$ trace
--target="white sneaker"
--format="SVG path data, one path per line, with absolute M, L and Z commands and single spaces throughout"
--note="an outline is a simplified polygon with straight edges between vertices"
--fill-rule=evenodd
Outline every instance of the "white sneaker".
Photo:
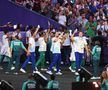
M 98 79 L 100 79 L 100 77 L 95 77 Z
M 49 61 L 45 62 L 48 64 L 49 64 Z
M 92 79 L 97 79 L 97 78 L 93 76 L 93 77 L 90 78 Z
M 47 69 L 43 68 L 41 68 L 41 71 L 47 71 Z
M 53 70 L 56 71 L 57 71 L 56 67 L 52 67 Z
M 70 66 L 69 69 L 71 72 L 75 72 L 75 70 L 73 70 Z
M 75 75 L 79 75 L 79 73 L 77 72 L 75 72 Z
M 33 73 L 36 73 L 36 71 L 33 71 Z
M 9 74 L 9 72 L 5 72 L 5 74 Z
M 53 67 L 53 69 L 56 73 L 57 70 L 56 67 Z M 61 71 L 60 68 L 59 71 Z
M 95 76 L 91 77 L 91 79 L 100 79 L 100 77 L 93 77 Z
M 37 73 L 41 73 L 38 71 L 33 71 L 33 74 Z
M 12 70 L 14 70 L 16 68 L 12 66 L 11 69 Z
M 54 74 L 50 71 L 46 71 L 46 73 L 51 75 Z
M 26 73 L 26 71 L 25 70 L 21 68 L 20 70 L 22 73 Z
M 0 70 L 3 70 L 3 68 L 4 67 L 0 66 Z
M 13 64 L 17 63 L 15 62 L 17 61 L 13 61 Z
M 18 73 L 16 72 L 12 74 L 18 75 Z
M 32 64 L 32 62 L 28 62 L 28 64 Z
M 52 69 L 55 71 L 57 71 L 57 69 L 55 68 Z
M 38 71 L 34 71 L 38 74 L 40 74 L 40 72 Z
M 56 75 L 62 75 L 62 73 L 61 72 L 57 72 Z
M 64 62 L 61 62 L 61 64 L 64 64 Z

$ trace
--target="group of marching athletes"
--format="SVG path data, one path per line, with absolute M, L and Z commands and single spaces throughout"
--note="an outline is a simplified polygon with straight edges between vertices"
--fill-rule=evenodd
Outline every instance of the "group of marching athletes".
M 84 55 L 85 49 L 88 57 L 91 53 L 93 55 L 94 65 L 94 72 L 96 77 L 97 75 L 99 59 L 100 59 L 101 48 L 98 41 L 96 44 L 93 48 L 93 50 L 91 50 L 88 48 L 87 39 L 83 34 L 83 33 L 84 32 L 75 30 L 73 33 L 56 31 L 52 30 L 51 26 L 48 30 L 42 31 L 40 27 L 40 26 L 35 27 L 31 27 L 26 33 L 26 41 L 27 47 L 24 46 L 22 41 L 21 40 L 22 36 L 21 38 L 20 28 L 17 28 L 15 32 L 14 31 L 12 35 L 9 35 L 9 32 L 6 30 L 4 30 L 4 34 L 2 37 L 2 45 L 0 53 L 0 68 L 2 68 L 2 66 L 1 66 L 4 59 L 5 57 L 8 62 L 8 65 L 6 69 L 5 73 L 8 74 L 12 68 L 14 60 L 15 62 L 15 70 L 14 74 L 18 74 L 19 69 L 19 67 L 21 72 L 26 73 L 26 66 L 30 61 L 32 64 L 32 72 L 35 73 L 40 71 L 38 71 L 39 67 L 41 70 L 46 70 L 46 73 L 51 74 L 53 74 L 52 70 L 54 66 L 55 68 L 56 66 L 56 75 L 62 75 L 60 68 L 61 60 L 61 53 L 62 55 L 61 49 L 63 46 L 67 48 L 71 43 L 71 49 L 70 59 L 72 62 L 71 66 L 69 68 L 73 73 L 74 71 L 76 75 L 78 75 L 78 71 L 81 69 L 81 65 Z M 51 59 L 48 69 L 46 69 L 45 64 L 46 60 L 45 59 L 47 48 L 47 44 L 50 43 L 50 50 L 49 57 L 51 56 L 52 61 Z M 25 61 L 20 68 L 20 61 L 21 53 L 22 53 L 21 49 L 23 49 L 26 53 L 27 57 Z M 39 47 L 38 46 L 39 56 L 37 61 L 37 57 L 35 53 L 35 52 L 37 48 L 36 47 L 37 42 Z M 75 36 L 77 32 L 77 34 L 79 35 Z M 11 38 L 12 40 L 10 41 L 9 39 Z M 66 58 L 67 60 L 67 55 Z

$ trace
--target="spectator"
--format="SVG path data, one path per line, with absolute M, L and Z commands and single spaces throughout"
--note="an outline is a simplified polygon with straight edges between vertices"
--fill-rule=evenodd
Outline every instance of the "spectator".
M 80 16 L 78 20 L 79 22 L 79 24 L 81 28 L 81 30 L 85 32 L 85 27 L 88 21 L 85 16 L 85 14 L 81 14 L 81 18 Z
M 86 23 L 85 27 L 86 31 L 86 35 L 90 37 L 94 37 L 95 36 L 96 26 L 97 24 L 94 20 L 93 16 L 90 16 L 89 19 L 90 20 Z
M 67 22 L 66 16 L 63 11 L 61 11 L 58 18 L 58 23 L 59 23 L 64 26 L 66 26 L 66 22 Z
M 76 16 L 75 15 L 74 13 L 73 15 L 71 15 L 67 23 L 67 24 L 71 29 L 73 32 L 78 26 L 78 21 Z
M 55 6 L 58 2 L 58 0 L 51 0 L 52 5 Z
M 99 11 L 95 14 L 97 18 L 95 19 L 100 20 L 106 20 L 105 13 L 104 15 L 103 9 L 99 9 Z
M 91 0 L 91 3 L 89 5 L 89 9 L 91 13 L 91 15 L 94 15 L 97 11 L 96 4 L 95 6 L 94 1 Z
M 40 12 L 41 8 L 40 4 L 40 0 L 35 0 L 32 10 L 38 12 Z

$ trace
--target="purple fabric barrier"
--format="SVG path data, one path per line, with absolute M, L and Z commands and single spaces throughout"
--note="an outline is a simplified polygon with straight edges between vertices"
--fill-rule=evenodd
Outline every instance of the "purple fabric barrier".
M 2 40 L 3 32 L 0 32 L 0 43 Z
M 0 25 L 6 24 L 6 23 L 10 21 L 15 24 L 18 23 L 20 23 L 24 25 L 24 26 L 27 25 L 31 25 L 35 26 L 39 25 L 43 27 L 44 29 L 47 28 L 48 28 L 48 21 L 52 22 L 50 23 L 52 24 L 56 27 L 54 28 L 59 28 L 60 26 L 61 25 L 56 22 L 37 13 L 29 10 L 23 7 L 17 5 L 7 0 L 0 0 Z

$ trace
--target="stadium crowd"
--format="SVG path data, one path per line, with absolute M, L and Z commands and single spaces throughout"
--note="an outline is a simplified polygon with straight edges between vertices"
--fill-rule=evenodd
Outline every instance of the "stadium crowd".
M 49 18 L 51 18 L 55 20 L 61 24 L 65 26 L 77 27 L 76 26 L 77 23 L 83 28 L 89 20 L 89 16 L 92 16 L 95 22 L 96 20 L 97 24 L 99 22 L 102 20 L 107 20 L 108 14 L 108 7 L 107 0 L 15 0 L 15 4 L 16 3 L 20 5 L 22 5 L 27 8 L 31 10 L 35 11 L 42 14 L 43 15 L 44 15 Z M 82 21 L 82 19 L 84 21 L 84 25 Z M 75 23 L 74 25 L 72 24 Z M 81 17 L 82 16 L 84 17 Z M 81 23 L 78 23 L 79 22 Z

